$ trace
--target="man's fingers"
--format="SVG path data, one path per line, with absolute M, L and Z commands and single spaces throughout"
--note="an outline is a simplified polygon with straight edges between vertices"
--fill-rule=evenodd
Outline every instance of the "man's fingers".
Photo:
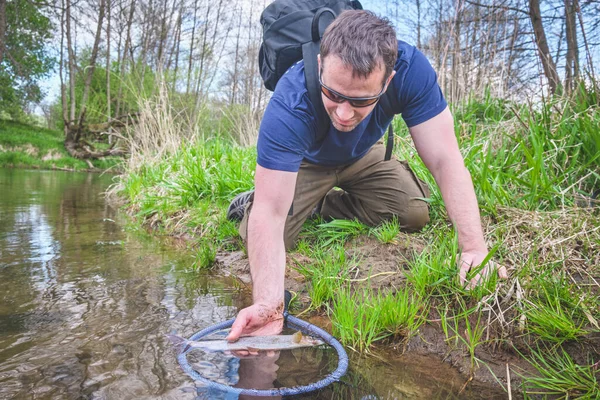
M 471 289 L 480 284 L 484 280 L 490 279 L 491 274 L 493 274 L 496 270 L 500 279 L 508 279 L 508 275 L 506 267 L 500 265 L 494 262 L 489 262 L 488 266 L 485 267 L 482 272 L 476 275 L 470 282 L 467 289 Z
M 472 289 L 479 285 L 483 280 L 487 279 L 488 275 L 488 268 L 486 267 L 480 273 L 476 274 L 474 278 L 470 281 L 468 287 L 467 285 L 467 289 Z
M 486 267 L 485 269 L 486 271 L 485 275 L 486 279 L 490 277 L 493 272 L 496 271 L 500 279 L 508 279 L 508 275 L 506 267 L 503 266 L 493 261 L 490 261 Z
M 238 315 L 232 326 L 231 330 L 226 338 L 226 340 L 230 342 L 234 342 L 239 339 L 239 338 L 247 324 L 248 320 L 247 314 L 242 310 Z
M 508 279 L 508 275 L 507 268 L 503 266 L 500 266 L 500 268 L 498 268 L 498 274 L 501 279 Z
M 497 273 L 500 279 L 507 279 L 508 277 L 507 269 L 503 266 L 489 259 L 485 266 L 477 264 L 478 257 L 472 257 L 472 254 L 463 253 L 460 257 L 458 262 L 459 264 L 459 280 L 461 285 L 466 286 L 467 289 L 471 289 L 489 279 L 493 273 Z M 470 270 L 475 276 L 467 281 L 467 279 Z
M 466 277 L 468 272 L 470 269 L 471 265 L 464 261 L 465 260 L 460 260 L 459 273 L 459 277 L 460 283 L 461 285 L 465 285 L 467 281 L 466 282 Z

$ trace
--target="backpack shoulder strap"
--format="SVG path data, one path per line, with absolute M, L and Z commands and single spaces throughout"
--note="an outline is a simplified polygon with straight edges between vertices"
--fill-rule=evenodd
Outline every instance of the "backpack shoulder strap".
M 397 107 L 398 101 L 396 92 L 392 79 L 385 94 L 381 97 L 380 102 L 384 111 L 388 115 L 394 115 L 394 111 L 399 107 Z M 384 160 L 387 161 L 391 159 L 394 144 L 393 121 L 388 125 L 388 130 L 386 144 L 386 149 L 385 156 Z
M 321 7 L 314 15 L 311 26 L 311 40 L 302 45 L 302 52 L 305 70 L 305 78 L 309 97 L 316 112 L 317 133 L 316 138 L 318 142 L 322 141 L 328 133 L 330 125 L 330 120 L 328 115 L 326 114 L 322 100 L 319 79 L 317 56 L 320 52 L 320 46 L 321 32 L 327 24 L 326 18 L 335 19 L 337 15 L 333 10 L 327 7 Z M 326 19 L 320 20 L 324 14 Z
M 303 44 L 302 48 L 304 63 L 304 69 L 306 84 L 310 101 L 312 103 L 316 113 L 315 118 L 316 118 L 317 132 L 316 138 L 318 142 L 322 141 L 326 136 L 330 126 L 330 119 L 325 111 L 321 95 L 318 73 L 318 68 L 317 55 L 319 54 L 320 48 L 319 44 L 312 41 L 307 43 Z

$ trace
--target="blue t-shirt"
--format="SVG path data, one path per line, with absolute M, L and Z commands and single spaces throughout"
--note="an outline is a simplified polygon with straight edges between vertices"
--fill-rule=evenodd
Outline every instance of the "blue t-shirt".
M 260 128 L 257 147 L 257 163 L 266 169 L 297 172 L 303 160 L 315 164 L 327 166 L 337 166 L 349 164 L 361 158 L 383 136 L 388 125 L 393 120 L 393 115 L 387 115 L 379 102 L 368 116 L 350 132 L 340 132 L 331 125 L 328 133 L 322 141 L 317 140 L 317 127 L 315 110 L 310 100 L 306 86 L 303 61 L 299 61 L 288 69 L 278 82 L 272 97 L 265 111 Z M 424 55 L 412 45 L 398 40 L 398 56 L 395 66 L 396 74 L 393 79 L 393 84 L 398 93 L 397 108 L 393 114 L 401 114 L 408 127 L 412 127 L 428 120 L 442 112 L 448 106 L 437 82 L 436 73 Z

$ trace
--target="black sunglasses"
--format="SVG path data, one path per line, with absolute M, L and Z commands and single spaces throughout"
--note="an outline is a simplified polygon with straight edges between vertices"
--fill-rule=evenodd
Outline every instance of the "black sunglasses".
M 319 72 L 319 81 L 321 88 L 322 93 L 330 100 L 336 103 L 342 103 L 347 100 L 351 106 L 359 108 L 363 107 L 367 107 L 375 104 L 384 93 L 386 89 L 386 84 L 378 95 L 370 97 L 349 97 L 341 94 L 323 84 L 321 79 L 322 69 Z

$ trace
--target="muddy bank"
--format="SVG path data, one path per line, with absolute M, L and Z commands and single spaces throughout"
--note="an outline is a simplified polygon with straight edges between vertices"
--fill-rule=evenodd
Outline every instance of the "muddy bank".
M 427 321 L 421 326 L 416 334 L 409 338 L 398 337 L 378 343 L 371 351 L 374 356 L 387 360 L 405 356 L 434 356 L 451 365 L 463 376 L 465 388 L 480 387 L 511 388 L 517 399 L 520 395 L 521 374 L 536 375 L 535 369 L 518 353 L 528 354 L 529 346 L 535 345 L 534 341 L 522 332 L 516 324 L 504 324 L 493 319 L 496 311 L 515 299 L 515 281 L 510 279 L 499 284 L 496 293 L 496 304 L 492 301 L 488 309 L 483 306 L 482 319 L 489 318 L 484 334 L 482 343 L 478 345 L 474 353 L 476 360 L 472 360 L 464 344 L 468 337 L 465 324 L 461 321 L 455 325 L 456 335 L 450 339 L 445 335 L 435 299 L 431 300 Z M 373 238 L 362 236 L 345 244 L 346 258 L 360 260 L 350 271 L 348 282 L 367 285 L 376 290 L 392 290 L 405 286 L 410 260 L 425 249 L 426 243 L 418 236 L 401 233 L 392 244 L 382 244 Z M 295 252 L 287 253 L 286 288 L 297 294 L 296 314 L 310 307 L 307 279 L 296 269 L 309 266 L 315 262 L 310 257 Z M 241 282 L 249 294 L 252 288 L 248 259 L 243 251 L 217 253 L 214 273 L 234 277 Z M 591 353 L 598 359 L 600 344 L 600 335 L 589 335 L 580 342 L 562 345 L 576 362 L 587 364 Z M 331 321 L 323 311 L 309 311 L 301 317 L 331 332 Z M 509 309 L 504 312 L 505 320 L 512 320 L 518 316 L 515 311 Z M 467 306 L 476 308 L 477 302 L 473 301 Z M 251 302 L 251 296 L 247 295 L 246 300 Z
M 512 389 L 520 384 L 520 378 L 514 373 L 507 375 L 506 365 L 527 369 L 529 365 L 517 356 L 505 346 L 479 346 L 476 354 L 488 367 L 482 365 L 472 369 L 468 353 L 457 345 L 455 349 L 448 344 L 439 322 L 434 320 L 423 324 L 416 335 L 410 338 L 397 338 L 380 343 L 371 350 L 373 356 L 387 360 L 409 355 L 418 356 L 429 356 L 433 355 L 455 367 L 457 371 L 463 375 L 465 384 L 473 380 L 485 385 L 500 387 L 498 380 L 507 388 L 507 382 L 510 377 Z M 409 262 L 416 252 L 422 252 L 426 244 L 419 238 L 405 234 L 400 234 L 395 244 L 382 244 L 372 238 L 364 237 L 353 240 L 346 244 L 346 253 L 348 258 L 355 257 L 361 261 L 351 271 L 351 281 L 364 284 L 368 283 L 371 288 L 384 290 L 404 287 Z M 247 301 L 251 301 L 251 280 L 248 260 L 243 250 L 234 252 L 222 252 L 217 254 L 214 270 L 216 274 L 235 277 L 243 284 L 248 292 Z M 297 271 L 298 267 L 311 265 L 314 261 L 307 256 L 292 252 L 287 254 L 286 288 L 296 293 L 298 303 L 295 309 L 304 310 L 311 304 L 305 277 Z M 331 332 L 331 322 L 324 312 L 310 311 L 301 317 Z
M 401 233 L 393 244 L 381 244 L 375 238 L 363 237 L 349 241 L 346 245 L 346 259 L 354 259 L 361 261 L 349 271 L 349 281 L 353 283 L 368 283 L 374 289 L 396 288 L 404 284 L 408 268 L 408 262 L 415 254 L 423 251 L 425 244 L 420 238 L 412 237 L 407 234 Z M 295 292 L 300 305 L 304 308 L 310 304 L 305 277 L 297 271 L 297 268 L 312 265 L 315 261 L 311 258 L 296 252 L 286 253 L 286 289 Z M 219 252 L 216 256 L 214 268 L 216 273 L 234 276 L 245 284 L 250 286 L 251 278 L 248 260 L 244 251 L 236 251 L 234 252 Z

